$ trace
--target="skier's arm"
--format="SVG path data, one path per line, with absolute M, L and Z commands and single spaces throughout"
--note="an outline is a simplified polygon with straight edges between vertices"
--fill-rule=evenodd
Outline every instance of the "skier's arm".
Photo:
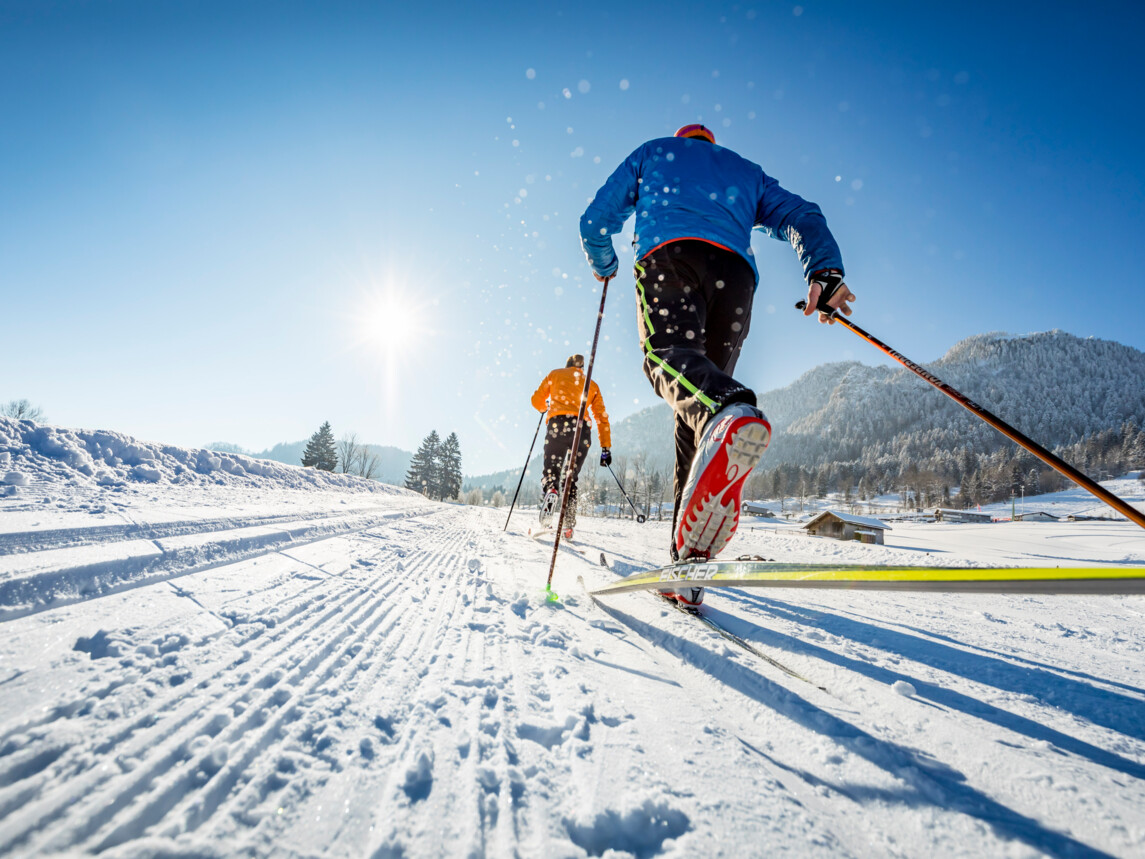
M 581 244 L 594 274 L 600 280 L 615 274 L 618 268 L 618 261 L 611 237 L 621 230 L 626 220 L 633 214 L 639 191 L 639 148 L 622 162 L 599 190 L 580 220 Z
M 813 273 L 828 269 L 837 269 L 841 275 L 844 271 L 840 250 L 819 207 L 781 187 L 776 180 L 764 174 L 763 189 L 756 211 L 755 226 L 770 237 L 789 242 L 799 256 L 806 280 L 810 281 Z
M 588 404 L 598 428 L 598 438 L 601 448 L 611 448 L 611 436 L 609 420 L 598 385 L 595 381 L 590 384 L 589 400 Z
M 549 399 L 551 392 L 552 375 L 550 372 L 541 383 L 532 396 L 531 403 L 535 409 L 541 412 L 545 412 L 548 407 L 547 399 Z
M 827 295 L 830 306 L 849 316 L 852 312 L 848 302 L 856 300 L 843 280 L 844 274 L 840 250 L 819 207 L 782 188 L 777 181 L 765 174 L 762 194 L 756 212 L 756 226 L 771 237 L 788 241 L 799 256 L 808 285 L 805 315 L 814 315 L 821 295 Z M 820 311 L 819 322 L 835 322 Z

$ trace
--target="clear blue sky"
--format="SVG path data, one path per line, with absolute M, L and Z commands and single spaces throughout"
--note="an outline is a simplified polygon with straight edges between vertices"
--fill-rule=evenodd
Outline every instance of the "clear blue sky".
M 1141 4 L 842 2 L 489 4 L 0 2 L 0 401 L 27 397 L 60 425 L 109 429 L 189 447 L 223 439 L 254 449 L 307 437 L 324 420 L 367 441 L 413 449 L 430 430 L 458 431 L 467 474 L 520 466 L 537 421 L 527 399 L 546 371 L 589 345 L 600 295 L 579 249 L 577 223 L 587 201 L 621 159 L 642 142 L 698 120 L 793 191 L 821 205 L 842 249 L 860 323 L 917 361 L 931 361 L 972 333 L 1061 329 L 1145 348 L 1138 252 L 1145 244 L 1142 129 L 1145 107 Z M 791 247 L 758 237 L 761 276 L 753 325 L 739 376 L 760 391 L 786 385 L 819 363 L 848 359 L 879 363 L 880 354 L 840 327 L 819 326 L 790 308 L 806 291 Z M 629 249 L 620 238 L 621 275 L 612 285 L 596 373 L 614 421 L 657 402 L 640 371 Z

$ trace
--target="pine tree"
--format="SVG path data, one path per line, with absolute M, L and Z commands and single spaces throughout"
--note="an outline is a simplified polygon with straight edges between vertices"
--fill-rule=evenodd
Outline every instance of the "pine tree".
M 1130 450 L 1130 468 L 1140 468 L 1145 467 L 1145 430 L 1140 430 L 1137 435 Z
M 324 471 L 333 471 L 337 465 L 338 458 L 332 431 L 329 422 L 324 422 L 320 428 L 310 438 L 303 454 L 301 462 L 305 466 L 312 466 Z
M 441 444 L 439 437 L 435 430 L 424 438 L 418 450 L 412 458 L 405 482 L 406 487 L 422 493 L 428 497 L 440 497 L 439 492 L 440 481 L 439 474 L 439 459 Z
M 442 499 L 458 497 L 463 482 L 459 441 L 456 432 L 452 432 L 447 438 L 441 448 L 439 458 L 439 492 Z

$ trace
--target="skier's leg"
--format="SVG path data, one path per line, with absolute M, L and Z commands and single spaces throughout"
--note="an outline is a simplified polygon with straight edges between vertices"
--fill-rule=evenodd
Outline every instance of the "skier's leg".
M 587 423 L 582 426 L 580 443 L 573 465 L 573 485 L 575 486 L 581 470 L 585 462 L 592 443 L 592 435 L 591 428 Z M 569 438 L 569 446 L 571 447 L 572 438 Z
M 636 264 L 639 337 L 644 354 L 644 371 L 656 392 L 698 435 L 712 415 L 733 401 L 755 403 L 755 394 L 722 368 L 727 362 L 729 335 L 721 327 L 733 324 L 720 317 L 721 330 L 714 331 L 716 363 L 708 353 L 709 301 L 716 299 L 723 305 L 728 303 L 723 297 L 709 294 L 722 291 L 731 285 L 708 276 L 713 254 L 735 255 L 704 242 L 691 240 L 671 243 L 648 254 Z M 754 274 L 746 261 L 739 260 L 747 274 L 747 303 L 740 315 L 746 318 L 750 313 L 750 289 L 754 287 Z M 735 332 L 735 347 L 742 343 L 742 324 Z
M 550 418 L 547 424 L 543 450 L 542 494 L 556 490 L 559 480 L 560 471 L 566 449 L 562 433 L 563 421 L 563 416 L 555 416 Z
M 691 426 L 676 414 L 674 423 L 675 457 L 673 489 L 674 499 L 670 546 L 670 554 L 673 561 L 679 560 L 675 537 L 678 515 L 680 508 L 681 498 L 695 453 L 695 433 Z
M 754 277 L 746 261 L 736 255 L 713 248 L 704 271 L 702 287 L 707 307 L 707 323 L 705 327 L 705 346 L 707 357 L 724 373 L 730 376 L 734 371 L 750 328 L 754 294 Z M 755 405 L 754 393 L 749 401 Z M 740 401 L 749 402 L 746 398 Z
M 572 471 L 572 483 L 564 520 L 565 527 L 570 529 L 576 524 L 576 511 L 578 492 L 578 481 L 580 472 L 583 466 L 592 443 L 592 435 L 590 426 L 586 423 L 582 428 L 579 448 L 574 460 L 571 465 Z M 575 433 L 575 418 L 573 428 Z
M 543 467 L 539 521 L 545 527 L 549 526 L 559 503 L 558 494 L 561 469 L 569 444 L 569 438 L 566 432 L 567 416 L 557 416 L 551 417 L 547 425 L 543 453 Z
M 682 557 L 696 556 L 713 557 L 725 547 L 737 529 L 744 485 L 752 469 L 759 461 L 770 439 L 770 426 L 755 405 L 754 394 L 748 391 L 746 396 L 728 401 L 709 418 L 696 439 L 696 452 L 681 495 L 679 518 L 674 533 L 677 549 Z M 701 265 L 701 291 L 707 311 L 705 342 L 709 360 L 727 375 L 733 372 L 749 328 L 755 277 L 747 263 L 736 255 L 712 247 Z M 702 591 L 685 601 L 697 604 L 702 598 Z

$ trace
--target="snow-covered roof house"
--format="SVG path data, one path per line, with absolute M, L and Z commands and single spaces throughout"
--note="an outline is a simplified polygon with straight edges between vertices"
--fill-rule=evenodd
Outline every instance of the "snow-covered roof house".
M 891 530 L 890 526 L 878 519 L 866 517 L 830 510 L 825 510 L 810 520 L 803 528 L 811 535 L 827 537 L 842 540 L 855 540 L 866 543 L 884 544 L 883 531 Z
M 941 508 L 936 508 L 934 512 L 934 518 L 936 522 L 986 523 L 993 522 L 992 514 L 973 511 L 968 509 L 964 510 Z
M 742 512 L 748 515 L 773 518 L 775 515 L 771 510 L 761 503 L 752 501 L 744 501 L 741 508 Z
M 1056 522 L 1060 518 L 1044 511 L 1031 511 L 1033 512 L 1022 513 L 1018 514 L 1014 517 L 1016 521 L 1035 522 Z

